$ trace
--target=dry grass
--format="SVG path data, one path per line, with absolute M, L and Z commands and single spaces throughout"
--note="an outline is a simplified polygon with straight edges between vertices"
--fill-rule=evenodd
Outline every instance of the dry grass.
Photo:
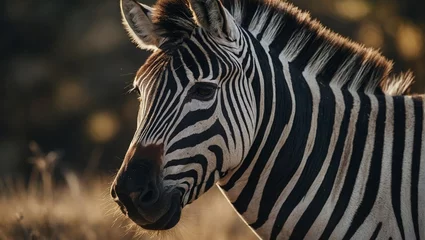
M 17 239 L 164 239 L 235 239 L 257 239 L 254 235 L 238 217 L 218 189 L 214 188 L 194 203 L 184 209 L 181 222 L 174 228 L 164 234 L 146 233 L 130 223 L 121 213 L 109 197 L 109 178 L 97 177 L 84 177 L 68 172 L 63 173 L 65 183 L 60 186 L 56 186 L 51 174 L 55 164 L 55 155 L 44 155 L 40 152 L 31 160 L 34 164 L 34 171 L 30 178 L 30 184 L 24 184 L 24 181 L 6 179 L 0 180 L 0 240 Z

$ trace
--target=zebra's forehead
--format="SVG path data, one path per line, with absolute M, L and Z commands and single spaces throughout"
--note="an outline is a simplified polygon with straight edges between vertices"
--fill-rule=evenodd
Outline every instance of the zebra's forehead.
M 152 81 L 158 81 L 162 74 L 165 70 L 170 61 L 171 56 L 162 51 L 157 51 L 152 54 L 140 68 L 136 74 L 133 83 L 134 88 L 147 86 L 152 84 Z
M 152 54 L 142 66 L 137 73 L 133 83 L 133 87 L 145 87 L 149 85 L 155 85 L 151 83 L 165 80 L 168 72 L 168 77 L 177 76 L 181 84 L 185 85 L 185 83 L 200 81 L 211 81 L 216 82 L 220 73 L 224 75 L 229 70 L 229 66 L 224 66 L 220 54 L 225 55 L 224 49 L 219 49 L 219 44 L 212 44 L 213 39 L 208 39 L 206 44 L 205 41 L 208 36 L 201 36 L 200 31 L 195 31 L 190 38 L 188 38 L 183 41 L 171 51 L 164 51 L 159 49 Z M 213 71 L 213 69 L 220 69 L 220 71 Z

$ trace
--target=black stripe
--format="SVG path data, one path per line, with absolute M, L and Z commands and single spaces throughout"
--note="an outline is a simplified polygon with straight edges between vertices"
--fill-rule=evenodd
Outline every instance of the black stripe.
M 188 47 L 191 51 L 193 55 L 194 55 L 196 59 L 195 59 L 201 68 L 203 75 L 199 77 L 203 78 L 207 77 L 210 73 L 209 64 L 205 64 L 211 61 L 210 60 L 210 59 L 208 51 L 205 50 L 206 53 L 205 53 L 200 49 L 198 45 L 197 45 L 192 41 L 186 41 L 187 48 Z M 203 45 L 204 49 L 206 48 Z
M 270 51 L 271 54 L 277 56 L 281 53 L 288 43 L 293 34 L 297 32 L 301 29 L 300 26 L 294 18 L 294 16 L 288 15 L 288 19 L 286 19 L 285 24 L 280 24 L 280 25 L 274 40 L 271 43 L 269 47 Z
M 312 97 L 309 87 L 300 71 L 290 64 L 289 67 L 295 99 L 296 105 L 294 120 L 291 130 L 285 144 L 279 152 L 266 183 L 262 195 L 257 221 L 251 225 L 254 229 L 262 226 L 268 219 L 272 209 L 280 194 L 287 185 L 297 170 L 304 154 L 306 144 L 309 132 L 309 127 L 307 126 L 311 123 L 312 105 Z M 279 131 L 280 134 L 273 134 L 279 136 L 283 131 Z M 277 108 L 277 112 L 281 109 L 286 109 L 284 108 Z M 268 146 L 269 142 L 265 144 Z
M 425 157 L 425 156 L 421 156 L 421 149 L 424 139 L 422 139 L 422 132 L 424 131 L 423 126 L 423 117 L 424 119 L 423 110 L 423 103 L 422 99 L 418 98 L 418 99 L 413 98 L 414 100 L 414 108 L 415 120 L 413 148 L 412 160 L 411 173 L 411 208 L 413 223 L 416 239 L 420 239 L 419 227 L 419 223 L 418 219 L 419 215 L 418 196 L 419 186 L 419 177 L 421 168 L 424 169 L 424 166 L 421 166 L 421 157 Z
M 266 93 L 266 104 L 270 104 L 270 109 L 273 103 L 271 102 L 274 94 L 276 99 L 274 119 L 272 119 L 272 124 L 269 135 L 264 146 L 261 151 L 250 175 L 247 183 L 235 202 L 233 203 L 238 212 L 242 214 L 246 211 L 251 200 L 254 194 L 260 177 L 264 168 L 269 160 L 270 156 L 278 142 L 281 134 L 285 126 L 289 121 L 291 109 L 290 101 L 284 99 L 291 95 L 290 94 L 289 89 L 284 80 L 284 76 L 282 70 L 282 65 L 279 66 L 279 59 L 273 59 L 272 66 L 275 69 L 263 69 L 264 80 L 269 79 L 275 82 L 276 93 L 273 93 L 271 84 L 265 87 Z M 266 113 L 265 113 L 263 121 L 267 123 L 271 115 Z M 271 78 L 271 71 L 275 72 L 275 79 Z M 259 138 L 263 138 L 261 131 L 258 135 Z M 279 78 L 279 81 L 275 80 Z
M 335 108 L 329 106 L 335 106 L 335 98 L 332 91 L 329 87 L 324 87 L 319 84 L 321 96 L 318 111 L 318 115 L 317 119 L 312 119 L 312 121 L 317 121 L 317 128 L 312 151 L 306 162 L 306 164 L 294 188 L 281 208 L 287 209 L 287 218 L 292 211 L 302 200 L 306 195 L 320 171 L 326 158 L 333 130 L 335 112 Z M 306 232 L 310 226 L 304 225 L 302 227 L 298 221 L 298 229 L 292 232 L 290 239 L 302 239 Z M 312 218 L 311 224 L 315 221 Z
M 312 119 L 312 97 L 309 90 L 306 94 L 303 90 L 297 89 L 299 84 L 305 89 L 309 89 L 308 85 L 303 86 L 305 79 L 300 72 L 298 76 L 291 74 L 293 82 L 294 89 L 297 106 L 297 111 L 292 129 L 290 138 L 288 138 L 287 142 L 281 151 L 282 155 L 281 161 L 277 162 L 273 168 L 271 176 L 268 180 L 268 185 L 273 186 L 279 183 L 279 188 L 278 193 L 282 192 L 291 179 L 298 168 L 301 162 L 306 149 L 306 145 L 310 128 L 311 128 L 310 124 Z M 272 229 L 271 235 L 271 239 L 276 239 L 291 212 L 303 196 L 299 195 L 294 188 L 280 209 Z M 284 167 L 291 169 L 289 174 L 283 178 L 278 175 L 286 175 L 285 171 L 281 171 Z M 300 182 L 297 182 L 295 188 L 299 187 Z M 299 117 L 297 117 L 297 113 L 301 113 Z
M 405 239 L 404 227 L 403 226 L 401 214 L 401 187 L 402 177 L 403 157 L 405 145 L 405 123 L 406 115 L 404 101 L 404 96 L 398 96 L 393 98 L 394 120 L 393 144 L 392 149 L 392 158 L 391 181 L 391 194 L 393 210 L 396 218 L 399 230 L 403 240 Z
M 213 172 L 212 170 L 208 179 L 205 184 L 206 185 L 205 190 L 206 191 L 212 187 L 216 181 L 217 179 L 215 173 L 218 173 L 218 177 L 222 176 L 225 174 L 222 172 L 223 164 L 223 153 L 222 149 L 218 146 L 216 145 L 214 145 L 207 148 L 214 153 L 216 157 L 216 168 Z
M 159 80 L 161 82 L 155 97 L 154 102 L 152 106 L 148 111 L 149 111 L 148 115 L 146 119 L 151 119 L 150 125 L 144 127 L 149 129 L 146 134 L 147 138 L 154 134 L 160 133 L 162 129 L 166 127 L 165 123 L 161 128 L 160 126 L 163 121 L 166 121 L 173 116 L 172 112 L 174 111 L 177 106 L 179 102 L 177 96 L 176 101 L 172 102 L 173 98 L 171 93 L 177 93 L 177 86 L 175 81 L 172 75 L 171 68 L 169 67 L 165 70 L 168 71 L 168 76 L 164 75 L 164 79 Z M 160 103 L 164 102 L 167 95 L 167 88 L 170 93 L 168 98 L 163 106 L 166 107 L 171 105 L 167 112 L 158 112 L 160 111 L 164 111 L 167 109 L 160 109 Z M 160 99 L 160 92 L 163 87 L 165 89 L 163 94 Z M 161 121 L 158 120 L 161 119 Z
M 168 67 L 166 71 L 168 71 L 168 76 L 166 80 L 165 78 L 166 89 L 170 89 L 170 96 L 177 92 L 177 84 L 176 80 L 180 82 L 183 88 L 188 84 L 188 80 L 185 71 L 183 67 L 183 63 L 178 56 L 178 52 L 173 53 L 177 55 L 173 59 L 172 64 L 174 65 Z M 183 109 L 184 103 L 179 106 L 180 100 L 179 102 L 180 96 L 178 96 L 172 104 L 167 113 L 163 112 L 161 114 L 157 113 L 160 109 L 156 107 L 155 111 L 157 115 L 162 117 L 162 119 L 156 119 L 150 123 L 155 125 L 154 127 L 150 127 L 146 136 L 150 136 L 152 134 L 161 132 L 163 129 L 168 127 L 167 123 L 162 125 L 164 126 L 159 127 L 159 123 L 164 121 L 168 122 L 173 119 L 172 117 L 176 116 L 180 116 Z M 173 75 L 174 72 L 177 76 L 177 80 Z M 170 97 L 170 101 L 174 98 Z M 153 112 L 151 110 L 149 115 Z M 148 114 L 148 120 L 150 118 Z
M 184 188 L 180 186 L 185 185 L 189 192 L 190 186 L 190 183 L 186 181 L 182 182 L 181 182 L 178 187 L 175 187 L 180 191 L 181 195 L 181 200 L 182 198 L 181 207 L 183 208 L 185 203 L 183 201 L 188 193 L 188 192 L 186 192 L 185 188 Z
M 223 83 L 223 88 L 227 89 L 226 90 L 227 105 L 230 107 L 228 109 L 224 103 L 224 96 L 223 99 L 223 104 L 221 108 L 224 109 L 233 116 L 233 121 L 229 121 L 227 122 L 232 131 L 233 136 L 236 136 L 233 134 L 237 133 L 235 134 L 241 135 L 243 131 L 242 132 L 242 128 L 244 128 L 244 124 L 241 124 L 240 120 L 237 115 L 237 112 L 235 106 L 236 104 L 240 110 L 240 105 L 237 103 L 238 101 L 235 95 L 235 89 L 232 85 L 235 82 L 229 81 L 227 81 Z M 232 100 L 232 97 L 234 97 L 235 101 Z M 243 141 L 245 139 L 241 138 L 242 142 Z M 242 121 L 244 117 L 245 116 L 242 116 Z M 232 139 L 236 140 L 234 137 Z M 243 142 L 242 144 L 243 147 Z
M 370 239 L 371 240 L 376 240 L 379 234 L 382 227 L 382 222 L 379 222 L 379 223 L 375 229 Z
M 193 186 L 189 189 L 189 193 L 188 202 L 190 203 L 193 196 L 194 192 L 195 191 L 198 177 L 198 174 L 196 170 L 192 169 L 185 172 L 182 172 L 174 174 L 170 174 L 164 177 L 164 180 L 180 180 L 186 178 L 192 178 L 193 180 Z
M 220 147 L 216 145 L 211 145 L 213 146 L 209 146 L 208 149 L 209 150 L 214 153 L 214 154 L 216 158 L 216 170 L 219 172 L 220 176 L 224 174 L 223 169 L 223 151 Z
M 201 121 L 207 120 L 211 118 L 215 112 L 217 104 L 215 100 L 210 108 L 204 109 L 200 109 L 186 113 L 177 125 L 170 136 L 170 139 L 173 139 L 176 135 L 180 133 L 188 127 L 193 125 Z M 169 147 L 167 153 L 171 152 L 178 149 L 182 149 L 185 147 L 193 145 L 201 141 L 197 140 L 190 142 L 182 143 L 182 140 L 178 140 L 176 143 Z M 181 112 L 185 104 L 182 104 L 181 109 L 179 112 L 178 116 L 181 116 Z M 224 130 L 220 129 L 220 133 L 224 136 L 226 135 Z M 206 141 L 207 137 L 211 137 L 211 135 L 201 137 Z M 191 139 L 191 136 L 187 136 L 184 141 L 188 141 L 188 139 Z M 203 134 L 205 133 L 200 133 Z M 195 134 L 198 135 L 200 134 Z
M 187 158 L 175 160 L 170 160 L 172 161 L 167 162 L 163 169 L 165 169 L 172 166 L 186 165 L 193 164 L 197 164 L 201 165 L 202 169 L 202 174 L 201 179 L 196 191 L 196 198 L 199 196 L 202 185 L 205 181 L 207 168 L 208 164 L 208 160 L 202 155 L 195 155 L 195 156 Z M 197 178 L 196 181 L 198 180 Z
M 231 63 L 231 61 L 227 59 L 234 57 L 228 54 L 230 53 L 224 49 L 223 48 L 223 47 L 218 44 L 215 39 L 211 37 L 208 33 L 200 32 L 203 34 L 200 34 L 198 43 L 203 47 L 205 51 L 207 51 L 210 56 L 211 56 L 210 59 L 215 59 L 216 62 L 217 60 L 217 64 L 221 66 L 222 70 L 221 74 L 222 75 L 218 76 L 218 70 L 217 72 L 218 67 L 212 68 L 214 75 L 213 74 L 213 79 L 217 79 L 218 77 L 223 78 L 223 76 L 225 76 L 231 72 L 227 71 L 226 71 Z
M 318 191 L 314 198 L 301 217 L 299 221 L 295 227 L 291 236 L 291 238 L 295 239 L 295 235 L 299 239 L 303 239 L 322 210 L 324 205 L 329 197 L 334 185 L 339 168 L 346 138 L 349 124 L 351 108 L 347 107 L 349 108 L 345 108 L 340 130 L 330 164 L 323 181 L 320 186 Z M 347 96 L 343 96 L 345 100 L 343 101 L 348 103 Z
M 179 49 L 179 50 L 174 53 L 172 59 L 172 64 L 173 62 L 172 69 L 170 69 L 174 72 L 178 79 L 174 79 L 174 81 L 179 81 L 182 86 L 186 86 L 190 81 L 187 76 L 187 75 L 186 71 L 184 67 L 185 63 L 181 57 L 180 54 L 182 50 Z M 171 74 L 173 78 L 174 78 L 173 74 Z
M 198 43 L 201 47 L 207 54 L 207 56 L 206 56 L 208 60 L 211 64 L 211 68 L 210 70 L 212 74 L 212 79 L 216 79 L 220 76 L 218 76 L 219 72 L 218 70 L 221 66 L 222 68 L 220 61 L 223 57 L 224 56 L 220 54 L 221 50 L 220 50 L 215 46 L 217 43 L 211 41 L 208 37 L 204 36 L 206 34 L 202 31 L 200 31 L 199 36 L 195 36 L 200 39 L 197 41 Z M 204 54 L 205 56 L 204 52 L 199 54 Z M 207 63 L 206 65 L 205 63 L 206 67 L 208 67 Z
M 231 126 L 231 122 L 232 122 L 229 115 L 228 109 L 225 107 L 221 107 L 222 115 L 224 119 L 224 120 L 227 124 L 229 126 L 228 130 L 230 131 L 231 136 L 236 136 L 235 135 L 235 131 L 233 127 Z M 226 135 L 226 145 L 229 150 L 230 143 L 229 145 L 229 141 L 232 141 L 234 145 L 235 143 L 235 139 L 232 137 L 229 139 L 228 140 Z M 226 101 L 224 97 L 222 95 L 220 99 L 220 104 L 221 106 L 225 106 L 225 101 Z M 219 93 L 222 94 L 224 95 L 224 93 Z
M 189 53 L 200 52 L 199 51 L 195 46 L 191 46 L 190 52 L 188 48 L 180 48 L 179 50 L 181 54 L 182 61 L 189 71 L 192 72 L 194 79 L 198 79 L 201 77 L 200 74 L 200 70 L 198 66 L 199 65 L 203 65 L 197 59 L 193 59 L 195 58 Z M 189 45 L 189 43 L 185 43 L 188 45 Z M 205 55 L 204 53 L 204 57 L 205 59 Z
M 381 174 L 383 146 L 385 131 L 385 123 L 384 125 L 386 114 L 385 109 L 385 97 L 379 97 L 378 102 L 378 112 L 376 122 L 376 128 L 374 129 L 375 133 L 374 146 L 370 165 L 368 177 L 365 188 L 365 192 L 351 224 L 344 237 L 344 239 L 350 239 L 356 232 L 364 222 L 369 215 L 374 205 L 379 191 L 379 187 Z M 370 102 L 368 96 L 362 95 L 362 104 L 367 101 L 370 109 Z
M 270 66 L 266 65 L 262 65 L 258 66 L 262 69 L 263 76 L 259 76 L 259 71 L 254 69 L 254 76 L 252 82 L 252 88 L 256 97 L 255 101 L 259 104 L 261 96 L 261 91 L 260 82 L 266 80 L 270 80 L 264 82 L 264 86 L 265 96 L 268 96 L 265 100 L 264 116 L 259 129 L 259 137 L 256 137 L 246 157 L 242 162 L 240 166 L 235 173 L 231 176 L 229 180 L 222 188 L 227 191 L 234 187 L 236 183 L 250 165 L 253 160 L 255 155 L 259 149 L 262 139 L 261 133 L 264 133 L 266 129 L 268 123 L 268 119 L 271 115 L 272 100 L 269 96 L 273 96 L 272 85 L 272 81 L 270 73 Z M 257 58 L 260 63 L 268 59 L 268 58 L 261 45 L 256 41 L 252 35 L 248 35 L 252 39 L 253 48 L 256 52 Z M 260 111 L 257 111 L 256 119 L 259 119 Z M 280 63 L 276 62 L 280 67 Z
M 306 42 L 304 46 L 298 54 L 297 56 L 293 61 L 295 67 L 296 65 L 298 69 L 304 69 L 308 64 L 312 57 L 317 53 L 320 48 L 324 44 L 324 40 L 319 38 L 316 38 L 317 35 L 313 32 L 309 38 L 305 40 Z
M 244 7 L 240 10 L 242 10 L 242 14 L 243 18 L 241 24 L 239 25 L 243 28 L 247 29 L 249 26 L 252 20 L 257 9 L 263 7 L 259 4 L 244 4 Z
M 202 168 L 206 168 L 208 164 L 208 162 L 204 155 L 199 155 L 199 154 L 192 157 L 185 158 L 168 161 L 163 168 L 164 169 L 171 167 L 177 166 L 181 166 L 191 164 L 198 164 L 202 165 Z
M 208 178 L 205 184 L 206 184 L 206 185 L 205 189 L 207 190 L 211 188 L 213 186 L 216 181 L 216 179 L 215 172 L 212 172 Z
M 241 99 L 240 104 L 240 113 L 245 124 L 248 133 L 250 128 L 250 124 L 248 124 L 253 122 L 252 118 L 251 120 L 250 108 L 251 110 L 250 102 L 248 94 L 249 94 L 249 89 L 246 88 L 248 84 L 245 81 L 247 80 L 238 75 L 236 77 L 235 75 L 236 81 L 236 86 L 238 90 L 238 91 L 234 93 Z M 243 113 L 243 109 L 247 113 L 245 114 Z M 248 139 L 245 140 L 248 141 Z
M 245 71 L 245 77 L 248 78 L 253 75 L 253 71 L 255 71 L 254 66 L 255 68 L 254 63 L 252 60 L 253 56 L 247 51 L 246 55 L 245 56 L 242 61 L 242 68 L 245 69 L 247 65 L 248 67 Z M 255 100 L 251 95 L 249 90 L 257 91 L 260 89 L 258 87 L 257 90 L 255 90 L 254 85 L 251 85 L 248 79 L 246 79 L 244 80 L 248 82 L 241 83 L 244 84 L 247 91 L 246 92 L 246 96 L 249 101 L 245 103 L 248 107 L 249 105 L 249 109 L 253 109 L 253 105 L 255 104 Z M 252 118 L 254 118 L 254 116 L 247 116 L 252 120 L 250 121 L 255 122 Z
M 189 188 L 189 183 L 185 182 L 182 183 L 178 185 L 181 185 L 179 186 L 178 186 L 174 189 L 177 189 L 180 193 L 182 197 L 185 193 L 185 189 L 182 187 L 180 186 L 182 185 L 187 185 Z
M 224 129 L 218 120 L 216 120 L 210 127 L 202 132 L 195 134 L 190 135 L 181 139 L 180 139 L 172 145 L 170 146 L 166 153 L 167 154 L 180 149 L 183 149 L 195 146 L 195 145 L 203 142 L 217 135 L 224 136 L 226 136 L 226 133 Z M 226 138 L 225 141 L 227 140 Z
M 345 48 L 338 48 L 334 51 L 336 52 L 331 56 L 329 60 L 322 69 L 322 70 L 318 76 L 319 80 L 325 84 L 329 84 L 340 67 L 344 62 L 347 59 L 351 59 L 349 58 L 353 55 L 352 54 L 349 49 Z M 347 78 L 349 77 L 347 76 L 343 76 Z M 350 72 L 354 72 L 353 70 Z
M 234 70 L 238 68 L 229 60 L 228 61 L 229 56 L 220 49 L 213 40 L 206 36 L 204 36 L 203 39 L 208 45 L 210 50 L 214 50 L 217 57 L 220 61 L 219 63 L 222 71 L 220 77 L 222 81 L 222 88 L 226 90 L 226 97 L 230 102 L 233 96 L 234 97 L 236 93 L 234 92 L 236 88 L 231 88 L 231 86 L 237 82 L 233 79 L 229 79 L 231 75 L 236 73 Z M 227 122 L 231 127 L 231 131 L 234 137 L 236 131 L 238 135 L 244 132 L 240 129 L 244 127 L 239 121 L 241 120 L 237 116 L 236 112 L 236 108 L 231 104 L 229 104 L 230 109 L 225 108 L 224 99 L 222 99 L 222 108 L 224 112 L 230 110 L 231 115 L 233 116 L 234 124 L 231 124 L 233 121 L 230 121 L 229 116 L 229 111 L 225 115 Z M 239 103 L 236 98 L 236 105 L 241 109 Z M 217 69 L 214 73 L 218 73 Z M 246 121 L 244 126 L 247 126 Z M 244 146 L 243 142 L 241 146 Z M 245 120 L 242 118 L 243 122 Z M 229 91 L 232 89 L 233 91 Z M 241 140 L 244 141 L 244 139 Z
M 359 157 L 358 155 L 363 153 L 364 144 L 365 140 L 365 135 L 364 130 L 357 129 L 365 126 L 365 122 L 362 122 L 358 120 L 356 124 L 356 129 L 353 143 L 347 143 L 353 146 L 351 159 L 347 159 L 348 156 L 342 156 L 342 164 L 349 164 L 345 178 L 346 179 L 337 179 L 344 182 L 340 194 L 329 221 L 328 222 L 325 229 L 320 238 L 321 239 L 328 239 L 341 219 L 348 205 L 354 188 L 355 182 L 360 165 L 361 156 Z M 353 109 L 353 99 L 351 95 L 348 91 L 343 91 L 343 94 L 347 97 L 343 100 L 345 100 L 346 108 Z M 362 115 L 362 110 L 360 107 L 360 111 L 359 115 Z M 337 182 L 338 185 L 342 183 Z M 344 143 L 344 147 L 347 147 Z M 366 124 L 367 127 L 367 121 Z

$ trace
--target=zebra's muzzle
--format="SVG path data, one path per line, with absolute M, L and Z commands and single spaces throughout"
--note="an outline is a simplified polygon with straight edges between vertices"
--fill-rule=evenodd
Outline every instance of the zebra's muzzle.
M 144 146 L 136 144 L 131 146 L 127 153 L 122 165 L 111 188 L 111 194 L 116 203 L 120 206 L 121 211 L 142 228 L 150 230 L 165 230 L 173 227 L 179 222 L 181 211 L 181 192 L 176 189 L 165 189 L 160 172 L 160 163 L 163 152 L 163 145 L 150 145 Z
M 134 222 L 141 227 L 148 230 L 164 230 L 172 228 L 179 222 L 181 213 L 181 194 L 179 191 L 173 190 L 169 192 L 165 192 L 161 191 L 158 193 L 153 190 L 147 190 L 139 192 L 124 193 L 116 190 L 118 188 L 113 188 L 112 195 L 115 201 L 120 207 L 121 211 Z
M 153 169 L 155 168 L 151 161 L 139 161 L 141 162 L 134 161 L 127 165 L 125 170 L 120 171 L 111 189 L 111 194 L 114 200 L 120 207 L 121 211 L 133 221 L 144 229 L 153 230 L 163 230 L 172 228 L 177 224 L 180 218 L 181 208 L 181 192 L 175 189 L 165 189 L 162 182 Z

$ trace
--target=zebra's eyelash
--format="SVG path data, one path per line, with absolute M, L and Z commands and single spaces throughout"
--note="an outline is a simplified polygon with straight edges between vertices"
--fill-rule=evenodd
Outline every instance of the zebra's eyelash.
M 134 87 L 130 89 L 129 92 L 130 93 L 136 93 L 138 96 L 138 98 L 141 96 L 140 91 L 138 87 Z
M 130 95 L 131 94 L 136 93 L 137 95 L 137 99 L 140 103 L 142 101 L 142 97 L 140 91 L 138 87 L 133 87 L 133 88 L 129 90 Z

